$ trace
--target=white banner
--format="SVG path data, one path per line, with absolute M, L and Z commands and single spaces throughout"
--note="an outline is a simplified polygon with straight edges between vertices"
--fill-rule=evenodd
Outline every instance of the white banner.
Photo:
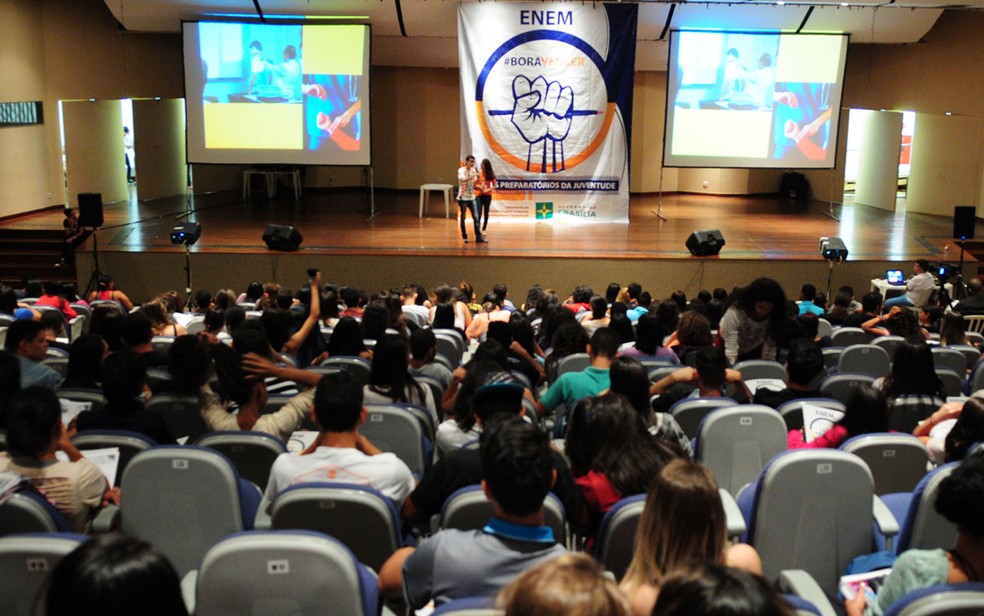
M 636 4 L 579 4 L 464 2 L 459 5 L 459 49 L 462 91 L 462 159 L 471 153 L 477 160 L 490 159 L 499 183 L 491 204 L 495 216 L 547 221 L 628 222 L 629 146 L 637 15 Z

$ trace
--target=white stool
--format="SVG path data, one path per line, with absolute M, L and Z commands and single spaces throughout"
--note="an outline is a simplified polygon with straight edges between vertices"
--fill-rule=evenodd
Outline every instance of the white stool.
M 450 218 L 450 209 L 449 209 L 452 191 L 455 187 L 451 184 L 429 183 L 420 186 L 419 209 L 419 217 L 423 216 L 425 200 L 425 196 L 429 197 L 429 191 L 441 191 L 444 195 L 445 217 Z

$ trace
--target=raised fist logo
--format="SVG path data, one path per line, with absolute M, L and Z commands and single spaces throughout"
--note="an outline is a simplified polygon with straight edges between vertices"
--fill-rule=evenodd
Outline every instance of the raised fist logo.
M 524 76 L 516 76 L 512 85 L 514 100 L 511 121 L 529 146 L 527 161 L 527 170 L 548 172 L 548 154 L 550 159 L 550 172 L 565 170 L 563 142 L 570 131 L 574 101 L 573 90 L 555 81 L 548 82 L 541 75 L 532 80 Z

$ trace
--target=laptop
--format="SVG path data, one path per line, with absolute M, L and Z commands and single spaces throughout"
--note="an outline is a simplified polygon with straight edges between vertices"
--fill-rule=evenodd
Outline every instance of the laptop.
M 895 285 L 899 285 L 904 284 L 905 280 L 904 274 L 902 270 L 886 270 L 886 279 L 889 284 Z

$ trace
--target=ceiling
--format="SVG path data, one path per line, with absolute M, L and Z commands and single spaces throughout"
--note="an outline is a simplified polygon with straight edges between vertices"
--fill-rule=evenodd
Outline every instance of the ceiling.
M 715 28 L 850 33 L 853 43 L 903 44 L 919 42 L 944 10 L 984 10 L 984 0 L 889 0 L 882 2 L 867 0 L 824 0 L 816 1 L 788 0 L 781 5 L 774 0 L 691 2 L 640 2 L 636 70 L 666 70 L 668 49 L 668 30 L 680 28 Z M 137 32 L 180 32 L 181 20 L 196 20 L 230 14 L 238 17 L 317 16 L 352 17 L 356 23 L 369 23 L 372 27 L 372 61 L 374 65 L 393 66 L 454 67 L 458 65 L 456 0 L 105 0 L 107 6 L 124 28 Z

